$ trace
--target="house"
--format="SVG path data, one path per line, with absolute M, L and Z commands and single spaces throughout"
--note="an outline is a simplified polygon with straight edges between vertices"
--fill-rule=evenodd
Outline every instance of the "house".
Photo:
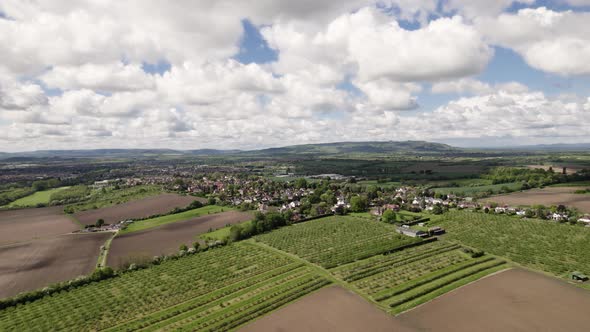
M 517 210 L 516 213 L 517 216 L 524 216 L 526 215 L 526 211 L 524 210 Z
M 584 223 L 588 225 L 590 225 L 590 216 L 585 216 L 577 220 L 579 222 Z
M 568 216 L 566 214 L 554 213 L 553 213 L 551 217 L 553 221 L 563 221 L 568 219 Z
M 495 213 L 504 213 L 506 212 L 506 208 L 504 207 L 497 207 L 494 209 Z
M 261 203 L 259 203 L 258 210 L 259 211 L 263 213 L 264 213 L 268 212 L 268 205 Z

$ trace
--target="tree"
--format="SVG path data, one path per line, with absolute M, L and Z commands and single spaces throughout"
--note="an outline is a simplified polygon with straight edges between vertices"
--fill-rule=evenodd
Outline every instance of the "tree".
M 390 223 L 394 223 L 396 220 L 396 215 L 394 211 L 390 210 L 387 210 L 383 212 L 382 216 L 382 220 L 385 222 Z
M 344 215 L 346 211 L 344 207 L 344 206 L 339 205 L 334 208 L 334 213 L 337 215 Z
M 432 213 L 436 215 L 439 215 L 443 213 L 444 212 L 442 207 L 438 204 L 437 204 L 433 206 Z
M 182 251 L 187 251 L 188 249 L 187 245 L 186 244 L 182 244 L 181 246 L 180 244 L 179 250 Z
M 242 228 L 238 225 L 234 225 L 230 228 L 229 241 L 232 242 L 238 241 L 242 239 Z
M 200 243 L 198 241 L 194 241 L 196 242 L 193 242 L 193 248 L 198 251 L 200 246 Z
M 216 200 L 215 197 L 209 197 L 208 200 L 208 205 L 214 205 L 216 204 Z
M 192 202 L 191 202 L 189 206 L 188 205 L 188 209 L 194 209 L 203 207 L 203 205 L 200 201 L 196 200 Z
M 101 218 L 100 220 L 99 218 L 95 224 L 96 227 L 100 227 L 105 224 L 105 223 L 104 219 Z
M 295 182 L 295 188 L 300 189 L 304 188 L 303 189 L 307 188 L 307 182 L 305 178 L 298 178 Z
M 351 207 L 351 211 L 356 212 L 363 212 L 367 210 L 368 206 L 368 201 L 366 197 L 360 196 L 353 196 L 351 199 L 350 203 Z

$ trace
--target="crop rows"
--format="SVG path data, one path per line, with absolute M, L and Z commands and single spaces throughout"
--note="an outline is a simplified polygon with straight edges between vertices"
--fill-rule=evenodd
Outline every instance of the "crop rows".
M 462 251 L 459 245 L 443 241 L 436 241 L 402 250 L 389 255 L 381 255 L 335 268 L 330 272 L 336 277 L 351 284 L 357 291 L 368 296 L 385 308 L 395 313 L 405 310 L 459 286 L 471 280 L 492 272 L 505 263 L 490 256 L 473 258 Z
M 428 257 L 435 256 L 441 253 L 458 249 L 460 245 L 441 242 L 434 242 L 434 243 L 407 249 L 398 254 L 374 256 L 373 258 L 362 261 L 358 264 L 345 266 L 341 269 L 333 270 L 332 273 L 336 276 L 346 281 L 350 282 L 366 278 L 379 273 L 389 270 L 394 267 L 405 265 L 415 261 L 419 261 Z
M 444 214 L 439 224 L 448 230 L 448 237 L 463 243 L 509 259 L 532 268 L 552 273 L 559 276 L 575 271 L 580 271 L 590 275 L 590 229 L 583 227 L 538 220 L 516 219 L 510 216 L 479 213 L 464 211 L 452 211 Z
M 504 268 L 505 261 L 494 259 L 490 260 L 483 260 L 474 265 L 467 265 L 461 269 L 449 274 L 439 270 L 440 278 L 436 278 L 432 275 L 426 276 L 428 281 L 416 287 L 407 287 L 407 290 L 383 301 L 381 303 L 393 309 L 392 312 L 397 313 L 404 311 L 417 305 L 428 301 L 448 291 L 465 284 L 473 280 L 476 280 L 486 275 Z M 421 284 L 417 279 L 416 283 Z
M 468 256 L 456 250 L 451 251 L 441 250 L 441 252 L 435 255 L 428 255 L 418 260 L 415 260 L 402 265 L 394 266 L 390 269 L 365 279 L 354 282 L 354 285 L 363 292 L 373 295 L 379 292 L 385 291 L 397 286 L 413 280 L 422 276 L 442 269 L 446 267 L 461 263 L 469 259 Z
M 334 216 L 306 222 L 287 227 L 265 234 L 256 237 L 257 240 L 276 248 L 296 255 L 326 268 L 332 268 L 342 264 L 348 263 L 383 253 L 402 246 L 414 243 L 422 240 L 399 235 L 393 226 L 386 224 L 355 217 L 338 217 Z
M 259 308 L 257 313 L 262 314 L 293 299 L 325 285 L 328 281 L 312 273 L 306 268 L 286 257 L 247 243 L 240 243 L 172 261 L 168 261 L 148 269 L 127 273 L 116 278 L 94 283 L 69 291 L 64 291 L 33 302 L 0 311 L 0 330 L 45 330 L 78 331 L 98 330 L 129 331 L 154 327 L 161 329 L 171 328 L 208 329 L 224 330 L 241 324 L 255 317 L 254 308 Z

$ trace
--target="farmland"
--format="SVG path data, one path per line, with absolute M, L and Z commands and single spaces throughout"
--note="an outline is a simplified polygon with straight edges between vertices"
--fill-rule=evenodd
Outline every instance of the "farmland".
M 590 213 L 590 196 L 573 193 L 581 187 L 568 187 L 558 186 L 556 187 L 548 187 L 541 189 L 534 189 L 505 195 L 495 196 L 486 199 L 487 202 L 495 202 L 501 204 L 516 205 L 537 205 L 539 204 L 548 206 L 553 205 L 564 205 L 577 208 L 579 210 L 586 213 Z
M 317 292 L 303 298 L 261 319 L 247 325 L 239 330 L 244 332 L 267 331 L 282 331 L 286 332 L 311 331 L 335 331 L 350 332 L 367 330 L 374 331 L 397 331 L 401 332 L 412 331 L 401 324 L 399 320 L 381 311 L 354 293 L 341 287 L 327 287 Z
M 148 269 L 126 273 L 117 277 L 42 299 L 23 306 L 13 307 L 0 311 L 0 330 L 34 330 L 86 331 L 91 330 L 125 331 L 143 328 L 150 330 L 188 330 L 215 331 L 232 329 L 265 314 L 330 283 L 304 266 L 290 259 L 262 248 L 245 243 L 232 245 L 172 261 L 167 261 Z
M 98 233 L 94 234 L 68 234 L 0 247 L 0 298 L 11 296 L 24 291 L 28 291 L 43 287 L 53 283 L 65 281 L 92 272 L 96 264 L 99 252 L 99 248 L 111 234 L 107 233 Z
M 232 210 L 232 208 L 210 205 L 199 208 L 190 210 L 184 212 L 167 215 L 159 217 L 136 221 L 120 232 L 122 234 L 143 230 L 179 221 L 191 219 L 210 214 L 213 214 Z
M 190 245 L 197 240 L 197 236 L 210 230 L 220 228 L 230 224 L 242 222 L 249 220 L 253 217 L 250 213 L 234 211 L 225 212 L 198 217 L 164 225 L 154 228 L 141 231 L 124 234 L 116 236 L 112 242 L 107 261 L 109 266 L 116 267 L 120 267 L 126 265 L 130 262 L 150 260 L 156 255 L 170 254 L 178 252 L 178 248 L 182 244 Z
M 143 218 L 158 214 L 168 213 L 176 207 L 183 207 L 188 205 L 195 200 L 201 200 L 203 199 L 191 196 L 183 196 L 175 194 L 159 194 L 161 195 L 147 197 L 142 199 L 130 201 L 125 203 L 107 207 L 74 213 L 75 218 L 85 225 L 90 225 L 95 224 L 98 219 L 102 219 L 107 223 L 115 223 L 123 220 L 137 218 Z
M 519 190 L 522 186 L 522 182 L 511 182 L 513 183 L 497 184 L 491 185 L 469 186 L 449 187 L 445 187 L 433 188 L 434 192 L 442 194 L 453 194 L 467 196 L 474 196 L 480 194 L 495 193 L 499 193 L 503 191 L 514 191 Z
M 402 246 L 414 243 L 421 240 L 399 235 L 393 226 L 368 220 L 368 219 L 345 216 L 341 217 L 334 216 L 285 227 L 272 232 L 258 236 L 255 239 L 278 249 L 294 254 L 311 262 L 320 265 L 325 268 L 331 268 L 339 265 L 386 252 Z
M 68 204 L 66 208 L 70 213 L 74 213 L 82 211 L 98 209 L 137 200 L 144 198 L 158 195 L 162 193 L 162 187 L 151 185 L 141 185 L 132 187 L 119 189 L 109 188 L 98 189 L 90 190 L 90 194 L 85 190 L 81 190 L 81 186 L 75 186 L 59 193 L 68 196 L 69 199 L 72 199 L 79 195 L 88 195 L 85 197 L 79 197 L 82 201 L 72 204 Z M 59 199 L 60 194 L 53 198 Z
M 47 208 L 40 208 L 0 211 L 0 246 L 12 243 L 20 242 L 68 233 L 79 229 L 80 227 L 73 221 L 69 217 L 65 215 L 60 207 L 49 207 Z
M 448 232 L 448 238 L 509 259 L 528 267 L 551 273 L 558 276 L 562 276 L 573 271 L 579 270 L 590 275 L 590 258 L 587 254 L 590 250 L 590 229 L 584 227 L 539 220 L 516 219 L 505 215 L 492 215 L 463 211 L 452 211 L 443 215 L 437 224 L 446 228 Z
M 462 251 L 460 245 L 439 241 L 435 241 L 403 250 L 387 255 L 380 255 L 339 267 L 330 271 L 338 278 L 349 283 L 358 291 L 370 297 L 386 310 L 396 313 L 402 312 L 462 285 L 505 267 L 503 261 L 487 256 L 473 258 Z
M 42 191 L 38 191 L 28 196 L 19 199 L 14 201 L 7 205 L 7 207 L 34 207 L 40 204 L 47 204 L 50 202 L 50 198 L 52 194 L 56 193 L 68 188 L 69 187 L 61 187 Z
M 488 277 L 435 299 L 431 302 L 396 317 L 404 325 L 418 331 L 476 331 L 484 329 L 491 331 L 587 331 L 590 323 L 586 310 L 590 305 L 590 297 L 587 291 L 574 287 L 556 279 L 521 269 L 512 269 Z

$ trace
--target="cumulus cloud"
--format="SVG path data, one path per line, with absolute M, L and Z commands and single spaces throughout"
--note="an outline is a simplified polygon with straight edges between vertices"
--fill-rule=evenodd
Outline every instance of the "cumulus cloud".
M 37 84 L 25 82 L 23 83 L 8 79 L 0 81 L 0 109 L 11 110 L 26 110 L 36 105 L 46 104 L 48 99 L 41 87 Z
M 456 80 L 437 82 L 431 86 L 431 91 L 434 93 L 448 93 L 463 94 L 465 93 L 477 95 L 489 94 L 498 91 L 502 91 L 516 93 L 520 93 L 528 91 L 528 87 L 520 83 L 516 82 L 498 83 L 500 84 L 491 85 L 473 78 L 467 77 L 469 78 L 463 78 Z
M 343 140 L 456 139 L 475 137 L 484 133 L 506 137 L 564 137 L 571 129 L 587 135 L 587 129 L 579 128 L 590 108 L 590 98 L 573 96 L 549 97 L 516 82 L 493 84 L 476 79 L 493 56 L 492 44 L 508 47 L 518 51 L 532 67 L 564 75 L 587 74 L 588 45 L 587 12 L 558 12 L 542 8 L 499 14 L 514 1 L 411 0 L 332 0 L 182 1 L 140 0 L 122 1 L 29 1 L 5 0 L 0 2 L 0 57 L 0 141 L 7 149 L 124 147 L 223 148 L 245 148 Z M 246 19 L 258 26 L 265 41 L 277 52 L 278 61 L 264 64 L 244 64 L 235 59 L 244 33 L 242 21 Z M 421 108 L 421 98 L 429 93 L 458 94 L 457 99 L 433 110 Z M 171 66 L 164 72 L 148 73 L 141 64 L 163 61 Z M 581 6 L 582 0 L 563 0 Z M 520 4 L 530 4 L 533 0 L 521 0 Z
M 481 18 L 476 21 L 478 28 L 495 44 L 513 49 L 519 53 L 530 66 L 548 72 L 564 75 L 586 75 L 590 74 L 590 48 L 590 20 L 590 13 L 568 11 L 558 12 L 542 7 L 534 9 L 528 8 L 519 10 L 516 14 L 502 14 L 495 18 Z
M 154 87 L 154 78 L 145 72 L 139 64 L 130 64 L 126 65 L 120 62 L 106 64 L 96 64 L 90 63 L 77 66 L 68 65 L 55 67 L 40 76 L 40 80 L 47 86 L 51 88 L 58 88 L 63 90 L 80 89 L 89 89 L 105 91 L 116 91 L 133 90 L 150 89 Z

